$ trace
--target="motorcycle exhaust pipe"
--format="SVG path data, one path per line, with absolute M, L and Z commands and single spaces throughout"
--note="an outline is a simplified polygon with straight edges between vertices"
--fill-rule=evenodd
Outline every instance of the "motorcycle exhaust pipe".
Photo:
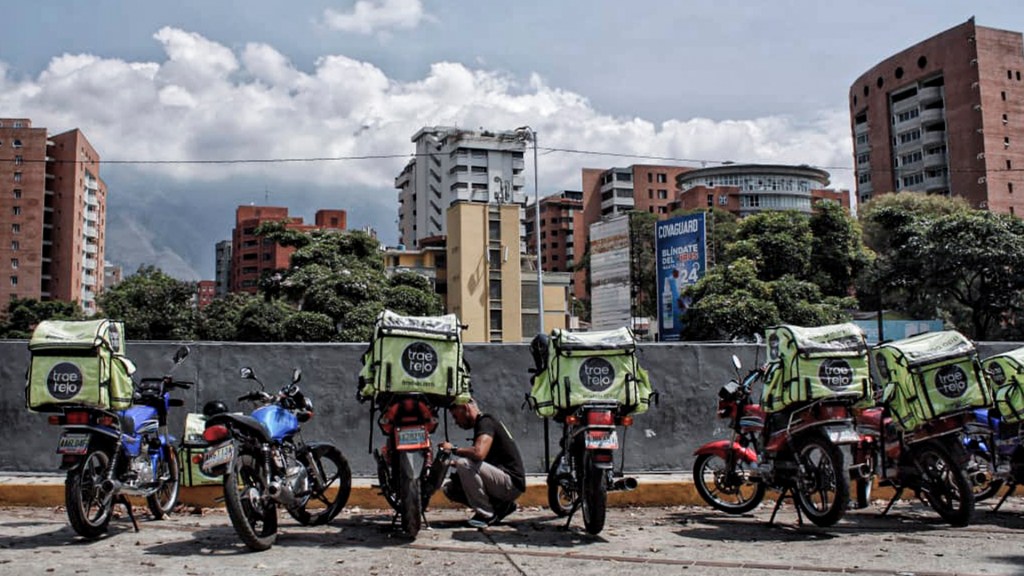
M 867 479 L 871 474 L 871 466 L 867 463 L 859 463 L 861 464 L 856 464 L 850 467 L 849 468 L 850 477 L 852 478 Z
M 113 494 L 118 493 L 122 490 L 122 485 L 119 481 L 111 479 L 104 479 L 100 486 L 101 491 L 106 494 Z
M 635 478 L 629 477 L 628 477 L 615 480 L 610 488 L 611 491 L 631 491 L 637 488 L 638 482 Z
M 976 486 L 980 486 L 989 483 L 992 479 L 991 475 L 986 472 L 980 471 L 971 475 L 970 479 L 972 483 Z

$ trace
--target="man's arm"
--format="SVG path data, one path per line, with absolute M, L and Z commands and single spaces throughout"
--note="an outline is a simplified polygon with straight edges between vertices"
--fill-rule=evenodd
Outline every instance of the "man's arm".
M 488 454 L 493 442 L 493 435 L 482 433 L 476 437 L 472 446 L 452 449 L 454 455 L 460 456 L 477 461 L 484 461 Z

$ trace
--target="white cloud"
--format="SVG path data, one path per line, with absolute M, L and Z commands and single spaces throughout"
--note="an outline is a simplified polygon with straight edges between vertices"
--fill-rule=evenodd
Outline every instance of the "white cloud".
M 9 78 L 6 64 L 0 63 L 0 108 L 55 132 L 80 127 L 106 160 L 183 160 L 309 158 L 413 154 L 410 136 L 423 126 L 452 125 L 468 129 L 508 130 L 527 123 L 537 131 L 540 147 L 636 155 L 624 157 L 541 151 L 540 168 L 541 193 L 580 188 L 580 168 L 667 163 L 642 156 L 717 161 L 806 164 L 825 167 L 850 167 L 852 160 L 847 112 L 839 108 L 805 119 L 778 116 L 724 121 L 697 118 L 672 120 L 657 124 L 641 118 L 623 118 L 601 113 L 582 95 L 552 86 L 536 75 L 524 81 L 505 74 L 449 62 L 435 63 L 424 77 L 408 83 L 393 79 L 373 64 L 338 55 L 323 55 L 309 72 L 299 70 L 272 46 L 247 44 L 237 56 L 231 49 L 194 33 L 166 27 L 155 35 L 167 55 L 161 62 L 131 62 L 88 55 L 57 56 L 37 78 Z M 380 189 L 382 203 L 393 193 L 394 178 L 407 161 L 406 157 L 378 160 L 225 165 L 152 165 L 140 167 L 157 177 L 228 183 L 232 177 L 258 174 L 296 185 L 334 185 L 343 191 L 353 187 Z M 831 170 L 835 187 L 852 187 L 851 170 Z M 360 201 L 342 197 L 340 204 Z
M 359 0 L 355 4 L 351 12 L 345 13 L 329 8 L 324 11 L 324 24 L 331 29 L 367 35 L 392 29 L 412 29 L 418 26 L 421 21 L 429 18 L 424 11 L 421 0 Z

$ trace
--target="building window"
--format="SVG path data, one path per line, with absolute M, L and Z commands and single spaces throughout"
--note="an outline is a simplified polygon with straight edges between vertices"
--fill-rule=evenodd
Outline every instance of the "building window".
M 1009 159 L 1007 159 L 1006 162 L 1006 170 L 1012 170 L 1012 161 Z
M 22 143 L 20 139 L 14 139 L 12 142 L 12 147 L 15 148 L 20 148 L 22 147 Z M 1005 101 L 1005 97 L 1004 96 L 1004 99 Z M 1004 94 L 1005 95 L 1005 91 Z
M 653 175 L 652 173 L 648 173 L 647 175 L 647 179 L 649 183 L 652 183 L 653 181 Z
M 653 189 L 648 189 L 648 197 L 649 199 L 653 199 Z
M 17 240 L 13 240 L 11 243 L 11 250 L 14 251 L 18 251 L 20 248 L 20 244 Z
M 1008 184 L 1008 193 L 1011 194 L 1013 193 L 1013 184 L 1014 183 L 1010 182 Z
M 12 234 L 20 234 L 20 224 L 14 223 L 16 224 L 12 224 L 11 229 Z
M 20 172 L 14 172 L 13 179 L 14 177 L 14 182 L 20 183 L 22 180 L 22 173 Z
M 10 280 L 11 286 L 17 286 L 18 284 L 18 277 L 16 276 L 10 276 Z
M 714 195 L 712 194 L 708 194 L 706 199 L 707 201 L 707 206 L 713 206 L 714 204 Z
M 662 200 L 667 199 L 667 190 L 665 189 L 659 189 L 658 192 L 658 199 Z
M 19 206 L 14 206 L 12 209 L 12 214 L 15 216 L 20 216 L 21 214 L 21 207 Z
M 16 258 L 12 258 L 11 261 L 11 268 L 14 269 L 18 269 L 19 265 L 19 260 Z
M 1008 123 L 1008 115 L 1004 113 L 1003 115 L 1002 113 L 1002 121 L 1003 125 L 1007 125 Z
M 660 173 L 658 174 L 657 175 L 657 182 L 660 183 L 667 183 L 667 175 L 664 173 Z
M 22 190 L 18 188 L 17 188 L 13 190 L 13 198 L 16 199 L 21 199 L 22 197 Z
M 1007 135 L 1007 137 L 1004 137 L 1004 148 L 1009 148 L 1010 144 L 1010 139 Z
M 13 123 L 13 127 L 16 128 L 21 128 L 23 127 L 23 123 L 20 121 L 16 121 Z
M 16 156 L 15 157 L 15 165 L 22 165 L 23 163 L 23 157 L 19 155 L 18 155 Z
M 1001 91 L 1001 97 L 1002 101 L 1006 101 L 1007 99 L 1006 91 Z

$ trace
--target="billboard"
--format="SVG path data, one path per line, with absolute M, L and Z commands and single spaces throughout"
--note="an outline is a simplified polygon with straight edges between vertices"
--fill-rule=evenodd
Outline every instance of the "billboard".
M 681 318 L 689 304 L 689 300 L 680 295 L 685 287 L 696 283 L 706 273 L 706 228 L 705 213 L 698 213 L 657 222 L 655 230 L 656 234 L 655 245 L 657 276 L 659 333 L 661 341 L 678 341 L 683 327 Z
M 590 229 L 591 247 L 591 317 L 593 330 L 609 330 L 629 326 L 632 315 L 629 219 L 628 214 L 592 224 Z

